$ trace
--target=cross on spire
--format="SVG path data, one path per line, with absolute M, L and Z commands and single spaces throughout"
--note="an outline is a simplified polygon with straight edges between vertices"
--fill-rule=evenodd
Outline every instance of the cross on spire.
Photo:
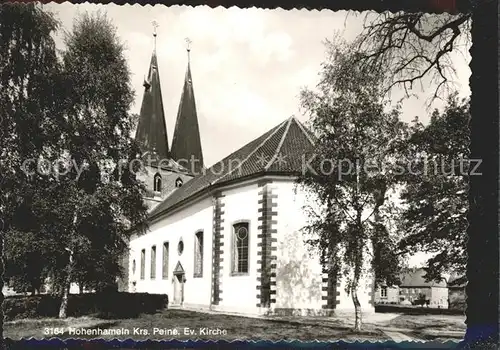
M 190 56 L 191 46 L 192 42 L 190 38 L 186 37 L 185 39 L 187 52 L 188 54 L 188 63 L 190 60 Z
M 153 21 L 152 24 L 153 28 L 154 44 L 154 48 L 156 51 L 156 39 L 157 35 L 156 28 L 160 26 L 159 25 L 156 21 Z

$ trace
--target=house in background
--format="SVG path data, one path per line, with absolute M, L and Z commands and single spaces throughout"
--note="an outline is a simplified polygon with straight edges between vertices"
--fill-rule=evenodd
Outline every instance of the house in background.
M 423 268 L 412 268 L 403 272 L 400 277 L 401 283 L 399 286 L 382 286 L 377 289 L 375 296 L 375 303 L 382 304 L 401 304 L 412 305 L 421 300 L 425 300 L 429 307 L 438 308 L 448 308 L 448 298 L 449 294 L 447 282 L 443 279 L 441 282 L 431 281 L 427 282 L 424 277 L 427 274 Z
M 399 302 L 399 288 L 396 286 L 390 286 L 384 285 L 377 288 L 375 296 L 375 303 L 380 304 L 398 304 Z

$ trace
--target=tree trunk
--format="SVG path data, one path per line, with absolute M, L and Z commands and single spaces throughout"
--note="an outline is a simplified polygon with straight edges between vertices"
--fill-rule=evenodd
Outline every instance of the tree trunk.
M 68 272 L 66 281 L 63 287 L 61 302 L 59 313 L 59 318 L 66 318 L 67 316 L 67 307 L 70 288 L 72 275 L 73 261 L 73 252 L 71 249 L 68 265 Z
M 355 321 L 354 330 L 356 331 L 360 331 L 362 327 L 362 314 L 361 305 L 357 296 L 357 289 L 358 288 L 354 287 L 351 290 L 351 295 L 353 302 L 355 310 Z
M 71 285 L 72 277 L 73 264 L 74 250 L 69 248 L 65 248 L 69 253 L 69 257 L 67 273 L 67 277 L 65 282 L 63 286 L 61 302 L 59 313 L 59 318 L 67 318 L 67 307 L 69 294 Z M 73 233 L 76 233 L 76 226 L 78 217 L 77 213 L 77 209 L 76 207 L 73 219 L 73 223 L 72 227 Z
M 83 283 L 80 283 L 79 286 L 79 294 L 83 294 L 84 290 Z

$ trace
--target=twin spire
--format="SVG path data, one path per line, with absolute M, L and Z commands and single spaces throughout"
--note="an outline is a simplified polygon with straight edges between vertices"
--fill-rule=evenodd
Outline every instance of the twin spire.
M 194 93 L 190 65 L 191 40 L 186 39 L 187 45 L 188 61 L 184 84 L 179 106 L 172 144 L 170 152 L 168 145 L 168 138 L 162 99 L 156 52 L 157 23 L 153 22 L 154 47 L 151 59 L 148 75 L 144 82 L 144 93 L 136 136 L 136 139 L 140 144 L 144 152 L 154 152 L 161 159 L 173 159 L 192 172 L 199 174 L 204 165 Z

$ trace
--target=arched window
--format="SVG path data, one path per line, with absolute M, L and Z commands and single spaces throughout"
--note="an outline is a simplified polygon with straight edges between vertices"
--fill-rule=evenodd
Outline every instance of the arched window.
M 151 249 L 150 273 L 150 277 L 152 280 L 156 278 L 156 246 L 152 246 Z
M 183 180 L 179 177 L 178 177 L 175 182 L 175 186 L 176 188 L 180 188 L 183 184 Z
M 142 249 L 141 252 L 141 257 L 140 274 L 140 279 L 143 280 L 145 279 L 145 259 L 146 253 L 145 249 Z
M 169 242 L 164 242 L 163 245 L 163 250 L 162 269 L 162 277 L 163 279 L 167 279 L 168 277 L 168 271 L 169 251 Z
M 241 222 L 233 225 L 233 233 L 232 256 L 232 274 L 247 274 L 249 270 L 249 226 L 248 222 Z
M 194 266 L 194 277 L 202 277 L 203 271 L 203 232 L 201 231 L 195 234 L 194 256 L 195 257 Z
M 160 174 L 158 172 L 154 177 L 154 191 L 157 192 L 161 192 L 162 182 L 162 178 Z

